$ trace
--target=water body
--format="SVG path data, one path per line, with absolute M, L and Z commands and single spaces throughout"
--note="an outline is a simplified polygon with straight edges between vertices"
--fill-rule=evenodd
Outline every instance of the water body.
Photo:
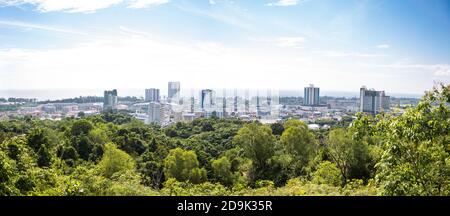
M 0 90 L 0 98 L 34 98 L 40 101 L 47 100 L 54 100 L 72 98 L 83 96 L 103 96 L 104 89 L 38 89 L 34 90 L 30 89 L 22 89 L 18 90 Z M 261 89 L 257 90 L 253 89 L 248 90 L 242 89 L 237 89 L 236 92 L 238 96 L 245 97 L 245 95 L 252 97 L 257 95 L 264 97 L 270 94 L 271 96 L 290 97 L 303 97 L 303 90 L 275 90 Z M 321 91 L 321 96 L 342 97 L 352 98 L 353 97 L 359 97 L 359 92 L 333 91 Z M 144 89 L 117 89 L 120 97 L 131 96 L 139 97 L 144 97 L 145 91 Z M 419 98 L 422 96 L 417 94 L 393 93 L 386 92 L 387 95 L 400 98 Z M 200 89 L 191 89 L 185 90 L 181 89 L 181 95 L 184 97 L 189 97 L 191 96 L 198 97 Z M 214 89 L 216 93 L 216 96 L 222 96 L 224 92 L 229 97 L 235 94 L 235 89 Z M 167 95 L 167 89 L 161 89 L 161 96 L 162 98 Z

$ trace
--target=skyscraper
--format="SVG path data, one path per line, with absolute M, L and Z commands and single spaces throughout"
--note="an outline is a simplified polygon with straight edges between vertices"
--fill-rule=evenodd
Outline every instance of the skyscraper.
M 365 112 L 373 114 L 376 114 L 382 111 L 389 111 L 390 109 L 390 96 L 386 96 L 384 91 L 368 90 L 364 85 L 360 90 L 360 110 L 361 112 Z
M 214 91 L 210 89 L 203 89 L 205 90 L 201 90 L 200 99 L 200 107 L 203 111 L 204 110 L 207 108 L 212 108 L 212 107 L 214 104 Z
M 115 110 L 117 107 L 118 101 L 117 90 L 115 89 L 111 91 L 104 91 L 103 109 L 106 110 Z
M 304 90 L 304 99 L 303 104 L 306 106 L 314 106 L 319 105 L 320 101 L 319 102 L 320 93 L 320 89 L 317 87 L 313 87 L 315 86 L 311 84 L 309 87 L 305 87 Z
M 160 91 L 159 89 L 151 88 L 150 89 L 146 89 L 145 92 L 145 101 L 150 102 L 160 102 Z
M 175 102 L 179 99 L 180 95 L 180 82 L 169 82 L 168 85 L 168 101 L 171 102 Z

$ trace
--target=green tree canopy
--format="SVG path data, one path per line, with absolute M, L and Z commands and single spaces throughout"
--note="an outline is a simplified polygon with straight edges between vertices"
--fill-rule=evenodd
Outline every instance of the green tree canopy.
M 318 184 L 327 184 L 335 186 L 339 186 L 342 182 L 342 175 L 340 171 L 336 166 L 335 164 L 328 161 L 322 161 L 324 162 L 320 163 L 316 171 L 313 173 L 312 178 L 312 182 Z
M 394 117 L 385 118 L 378 123 L 379 129 L 386 135 L 384 148 L 385 150 L 380 162 L 377 166 L 378 172 L 376 178 L 381 185 L 385 195 L 450 195 L 450 157 L 449 153 L 450 137 L 450 111 L 449 107 L 450 99 L 450 85 L 445 85 L 441 84 L 425 95 L 416 107 L 408 109 L 403 115 Z
M 275 152 L 275 136 L 273 135 L 270 127 L 262 125 L 255 123 L 251 123 L 246 125 L 239 130 L 237 134 L 234 138 L 234 143 L 242 148 L 244 152 L 244 156 L 252 160 L 253 164 L 253 168 L 252 179 L 267 178 L 267 173 L 269 170 L 268 163 L 270 158 L 274 156 Z
M 116 145 L 112 143 L 109 143 L 105 145 L 105 151 L 101 160 L 98 165 L 99 170 L 102 175 L 108 178 L 112 177 L 115 173 L 122 172 L 124 172 L 135 169 L 135 163 L 134 159 L 125 152 L 119 149 L 118 149 Z
M 206 169 L 199 169 L 199 163 L 197 159 L 197 156 L 194 151 L 190 151 L 184 150 L 180 148 L 170 150 L 168 155 L 164 161 L 164 172 L 167 178 L 174 178 L 181 182 L 188 181 L 194 183 L 201 183 L 206 181 Z

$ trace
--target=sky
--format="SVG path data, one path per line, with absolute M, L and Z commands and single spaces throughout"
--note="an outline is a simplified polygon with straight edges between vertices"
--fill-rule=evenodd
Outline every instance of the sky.
M 180 81 L 182 88 L 243 88 L 302 89 L 311 83 L 325 91 L 358 91 L 361 86 L 398 93 L 421 94 L 438 82 L 450 83 L 450 1 L 443 0 L 285 0 L 68 0 L 0 0 L 0 89 L 100 89 L 123 88 L 167 88 L 167 81 Z

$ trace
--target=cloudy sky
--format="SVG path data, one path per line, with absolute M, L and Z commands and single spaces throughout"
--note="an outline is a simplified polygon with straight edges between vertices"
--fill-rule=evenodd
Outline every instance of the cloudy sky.
M 300 89 L 311 83 L 326 91 L 357 91 L 362 85 L 397 93 L 420 93 L 430 88 L 436 81 L 450 83 L 450 2 L 445 0 L 394 0 L 339 0 L 165 0 L 0 0 L 0 89 L 121 88 L 132 88 L 167 87 L 167 81 L 181 81 L 184 88 L 263 88 Z

